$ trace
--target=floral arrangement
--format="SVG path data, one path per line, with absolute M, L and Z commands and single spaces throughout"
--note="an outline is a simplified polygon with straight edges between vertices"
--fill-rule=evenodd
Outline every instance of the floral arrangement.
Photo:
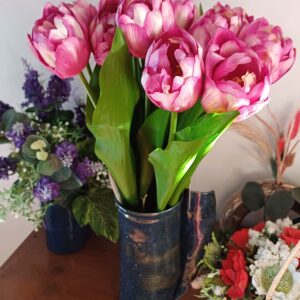
M 50 205 L 57 204 L 70 208 L 79 224 L 83 226 L 89 224 L 96 233 L 104 235 L 112 240 L 116 240 L 118 236 L 116 218 L 113 195 L 110 189 L 107 169 L 96 157 L 93 150 L 95 141 L 85 125 L 85 116 L 80 103 L 74 108 L 75 112 L 63 109 L 63 105 L 69 100 L 71 91 L 71 83 L 69 79 L 63 80 L 54 75 L 49 78 L 46 88 L 41 84 L 40 76 L 38 72 L 26 65 L 25 83 L 23 87 L 26 101 L 22 103 L 23 111 L 18 112 L 7 104 L 0 102 L 1 137 L 2 143 L 9 143 L 11 147 L 10 155 L 6 157 L 0 157 L 0 179 L 4 180 L 15 174 L 18 175 L 12 186 L 1 193 L 0 212 L 0 218 L 3 222 L 8 212 L 12 212 L 16 216 L 20 215 L 33 222 L 36 227 L 40 226 L 47 210 Z
M 296 53 L 291 39 L 284 37 L 280 27 L 271 25 L 265 18 L 255 18 L 249 15 L 241 8 L 233 8 L 219 3 L 204 14 L 191 0 L 117 0 L 109 1 L 101 0 L 97 9 L 84 1 L 79 0 L 74 3 L 62 3 L 58 6 L 46 4 L 42 17 L 35 22 L 32 32 L 28 37 L 31 46 L 37 58 L 51 71 L 62 78 L 69 78 L 78 74 L 88 94 L 86 113 L 88 127 L 96 139 L 95 153 L 107 166 L 115 185 L 118 200 L 126 207 L 145 212 L 162 211 L 178 203 L 184 190 L 189 186 L 190 180 L 199 163 L 211 149 L 216 141 L 232 122 L 246 119 L 261 110 L 269 101 L 270 87 L 289 71 L 294 62 Z M 92 69 L 88 60 L 93 52 L 97 65 Z
M 285 263 L 291 261 L 281 279 L 275 287 L 275 291 L 272 297 L 266 299 L 281 300 L 292 300 L 299 299 L 300 295 L 300 267 L 298 258 L 299 252 L 294 257 L 292 252 L 300 240 L 300 230 L 298 225 L 294 225 L 290 219 L 279 219 L 275 222 L 268 221 L 265 223 L 261 223 L 252 228 L 248 229 L 244 228 L 235 232 L 230 236 L 223 235 L 222 233 L 218 239 L 214 233 L 212 241 L 205 248 L 205 252 L 203 260 L 199 264 L 199 275 L 193 283 L 194 288 L 200 289 L 200 293 L 199 298 L 217 300 L 236 299 L 248 299 L 265 300 L 268 293 L 275 278 Z
M 271 123 L 256 115 L 254 120 L 257 120 L 263 127 L 255 126 L 251 120 L 233 126 L 234 130 L 255 145 L 255 151 L 253 156 L 264 163 L 267 163 L 272 171 L 274 183 L 270 185 L 272 187 L 268 194 L 265 193 L 260 183 L 254 182 L 247 182 L 244 187 L 241 194 L 243 203 L 250 211 L 255 211 L 265 207 L 265 216 L 274 219 L 286 217 L 296 201 L 300 202 L 300 187 L 287 189 L 283 181 L 283 176 L 287 169 L 292 166 L 296 155 L 297 147 L 299 143 L 300 113 L 299 109 L 295 114 L 285 130 L 282 127 L 273 112 L 268 108 L 268 112 L 271 118 Z

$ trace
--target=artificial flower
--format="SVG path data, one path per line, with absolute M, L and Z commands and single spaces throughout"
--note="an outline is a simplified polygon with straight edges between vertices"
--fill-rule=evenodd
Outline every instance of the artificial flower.
M 147 54 L 144 71 L 142 77 L 142 84 L 149 99 L 157 106 L 168 111 L 179 112 L 185 111 L 193 106 L 199 98 L 202 88 L 202 50 L 192 36 L 185 31 L 175 28 L 166 32 L 156 39 L 151 46 Z
M 5 135 L 9 140 L 13 142 L 14 146 L 19 149 L 21 149 L 21 148 L 25 142 L 28 136 L 36 132 L 35 131 L 29 124 L 22 123 L 20 122 L 16 122 L 5 134 Z
M 51 201 L 60 196 L 60 184 L 45 176 L 38 181 L 33 191 L 34 196 L 42 203 L 46 203 Z
M 284 240 L 289 246 L 295 246 L 298 242 L 300 239 L 300 230 L 295 228 L 289 227 L 285 227 L 282 232 L 280 236 L 280 238 Z
M 74 162 L 77 158 L 78 156 L 78 152 L 75 144 L 72 143 L 68 141 L 64 141 L 56 145 L 55 149 L 55 153 L 65 167 L 69 167 L 70 168 L 72 167 Z
M 232 111 L 238 110 L 240 113 L 239 117 L 235 120 L 239 121 L 243 120 L 253 115 L 259 111 L 269 102 L 270 80 L 269 70 L 253 50 L 248 47 L 245 43 L 241 41 L 228 29 L 219 28 L 214 37 L 210 45 L 204 62 L 206 76 L 203 95 L 201 102 L 206 112 L 210 113 Z
M 13 159 L 5 157 L 0 157 L 0 180 L 7 179 L 16 172 L 17 166 L 16 161 L 13 160 Z
M 247 247 L 249 238 L 249 229 L 247 229 L 245 228 L 235 232 L 234 233 L 230 238 L 231 243 L 232 242 L 230 245 L 232 245 L 244 251 Z

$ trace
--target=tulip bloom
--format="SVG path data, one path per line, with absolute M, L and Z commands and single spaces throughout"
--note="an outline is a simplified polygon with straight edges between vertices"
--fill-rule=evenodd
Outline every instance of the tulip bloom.
M 57 7 L 49 3 L 45 6 L 42 18 L 36 21 L 31 35 L 27 35 L 33 51 L 37 57 L 47 68 L 58 76 L 63 79 L 69 78 L 79 74 L 84 69 L 88 62 L 90 54 L 90 46 L 88 29 L 92 18 L 96 12 L 94 7 L 86 4 L 82 1 L 78 1 L 73 4 L 61 4 Z
M 254 114 L 264 107 L 269 101 L 270 79 L 269 70 L 254 51 L 236 37 L 230 30 L 219 28 L 208 49 L 205 61 L 206 78 L 204 86 L 204 91 L 202 99 L 202 104 L 204 108 L 208 113 L 238 110 L 241 113 L 237 120 L 242 120 L 247 118 Z
M 295 60 L 296 55 L 296 51 L 293 47 L 293 43 L 291 39 L 283 37 L 282 29 L 278 26 L 274 26 L 270 25 L 268 21 L 264 17 L 256 20 L 252 23 L 244 26 L 238 36 L 242 40 L 257 53 L 260 58 L 268 65 L 270 71 L 271 79 L 271 83 L 274 83 L 290 70 Z
M 117 14 L 117 23 L 124 33 L 130 52 L 135 56 L 141 58 L 145 58 L 148 49 L 154 39 L 159 35 L 173 26 L 175 22 L 174 14 L 172 5 L 169 0 L 124 0 L 119 7 Z
M 255 19 L 251 16 L 248 16 L 242 8 L 238 7 L 232 8 L 228 5 L 224 6 L 218 2 L 213 8 L 209 10 L 197 21 L 192 25 L 189 31 L 200 44 L 205 51 L 210 41 L 220 27 L 223 28 L 228 29 L 236 35 L 240 32 L 241 28 L 247 24 L 251 23 Z
M 181 28 L 188 29 L 199 15 L 199 11 L 197 7 L 195 5 L 193 0 L 171 0 L 171 1 L 173 8 L 175 19 L 176 25 Z
M 192 107 L 198 99 L 202 90 L 202 50 L 199 44 L 195 41 L 193 37 L 184 30 L 174 28 L 159 36 L 153 43 L 149 49 L 146 57 L 145 66 L 142 76 L 142 84 L 150 100 L 157 106 L 163 109 L 174 112 L 182 112 Z

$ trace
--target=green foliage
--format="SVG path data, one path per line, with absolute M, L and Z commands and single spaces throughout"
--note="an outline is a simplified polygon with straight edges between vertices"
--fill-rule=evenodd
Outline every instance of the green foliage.
M 146 120 L 140 129 L 137 137 L 139 152 L 139 160 L 140 171 L 139 175 L 140 179 L 140 195 L 142 196 L 146 195 L 149 188 L 152 182 L 154 173 L 153 168 L 148 159 L 149 154 L 157 148 L 162 148 L 165 143 L 168 131 L 167 132 L 169 125 L 170 113 L 164 110 L 156 109 Z
M 214 233 L 212 235 L 212 241 L 204 247 L 205 254 L 200 264 L 201 265 L 208 268 L 213 271 L 215 271 L 217 268 L 217 264 L 220 263 L 221 259 L 221 255 L 222 251 L 221 245 L 218 241 Z
M 67 180 L 60 183 L 61 190 L 62 189 L 68 191 L 70 191 L 78 189 L 82 187 L 83 185 L 83 184 L 79 178 L 73 173 Z
M 298 188 L 294 188 L 291 192 L 294 199 L 299 203 L 300 203 L 300 187 L 296 187 Z
M 6 132 L 10 130 L 13 126 L 14 124 L 18 122 L 23 123 L 29 123 L 30 121 L 30 120 L 25 114 L 17 112 L 12 108 L 12 109 L 7 110 L 3 115 L 1 121 L 1 129 Z
M 230 112 L 219 114 L 206 114 L 200 118 L 190 126 L 176 133 L 176 141 L 170 142 L 166 149 L 158 148 L 150 154 L 149 159 L 153 166 L 155 172 L 157 191 L 158 210 L 162 211 L 169 205 L 173 206 L 177 204 L 181 195 L 188 185 L 193 174 L 200 162 L 211 149 L 217 140 L 233 121 L 238 116 L 238 112 Z
M 37 172 L 42 175 L 45 176 L 51 176 L 60 171 L 63 167 L 63 165 L 60 159 L 54 154 L 51 154 L 47 157 L 49 158 L 45 161 L 40 161 L 37 166 Z
M 116 207 L 114 203 L 114 195 L 112 191 L 108 189 L 92 188 L 87 195 L 83 195 L 79 196 L 74 200 L 72 205 L 72 209 L 74 216 L 78 223 L 82 226 L 89 224 L 94 231 L 98 235 L 102 235 L 107 238 L 113 242 L 117 242 L 119 235 L 117 215 L 117 211 Z
M 55 181 L 60 183 L 64 182 L 69 179 L 72 175 L 72 170 L 68 167 L 63 167 L 53 173 L 51 176 L 51 178 Z
M 38 141 L 43 141 L 46 145 L 43 150 L 47 152 L 48 151 L 50 150 L 50 146 L 48 142 L 45 138 L 40 135 L 31 135 L 29 136 L 28 136 L 25 142 L 22 147 L 22 154 L 25 159 L 27 158 L 29 161 L 34 163 L 35 161 L 37 164 L 38 159 L 37 154 L 40 150 L 36 149 L 32 149 L 32 144 L 33 144 Z
M 91 106 L 87 107 L 87 118 L 88 126 L 96 140 L 96 146 L 95 151 L 97 156 L 105 163 L 118 186 L 123 196 L 130 205 L 136 206 L 138 199 L 136 179 L 136 163 L 130 141 L 130 137 L 131 123 L 134 110 L 139 98 L 139 89 L 134 74 L 131 62 L 131 57 L 120 29 L 117 28 L 111 51 L 105 61 L 100 72 L 100 84 L 101 88 L 99 100 L 95 111 L 92 111 Z
M 245 206 L 251 211 L 256 211 L 262 208 L 265 204 L 265 196 L 262 188 L 260 184 L 256 182 L 247 182 L 243 188 L 241 194 L 242 201 Z
M 273 193 L 267 201 L 265 207 L 265 215 L 272 220 L 275 220 L 281 218 L 285 218 L 288 214 L 294 203 L 294 200 L 291 194 L 287 191 L 278 191 L 274 193 Z

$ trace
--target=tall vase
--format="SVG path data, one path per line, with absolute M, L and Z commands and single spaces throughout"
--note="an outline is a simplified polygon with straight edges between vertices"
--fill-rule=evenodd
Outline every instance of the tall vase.
M 72 212 L 67 208 L 65 208 L 56 204 L 49 207 L 44 218 L 44 225 L 46 236 L 48 250 L 57 254 L 68 254 L 77 252 L 81 250 L 85 245 L 89 238 L 91 234 L 90 230 L 88 226 L 80 227 L 73 216 Z
M 174 207 L 163 212 L 146 214 L 128 210 L 119 205 L 118 206 L 120 231 L 120 253 L 121 263 L 120 286 L 120 300 L 171 300 L 178 299 L 185 293 L 189 286 L 191 280 L 196 271 L 196 265 L 200 256 L 204 245 L 209 239 L 215 220 L 215 202 L 214 193 L 206 193 L 186 192 L 181 203 Z

